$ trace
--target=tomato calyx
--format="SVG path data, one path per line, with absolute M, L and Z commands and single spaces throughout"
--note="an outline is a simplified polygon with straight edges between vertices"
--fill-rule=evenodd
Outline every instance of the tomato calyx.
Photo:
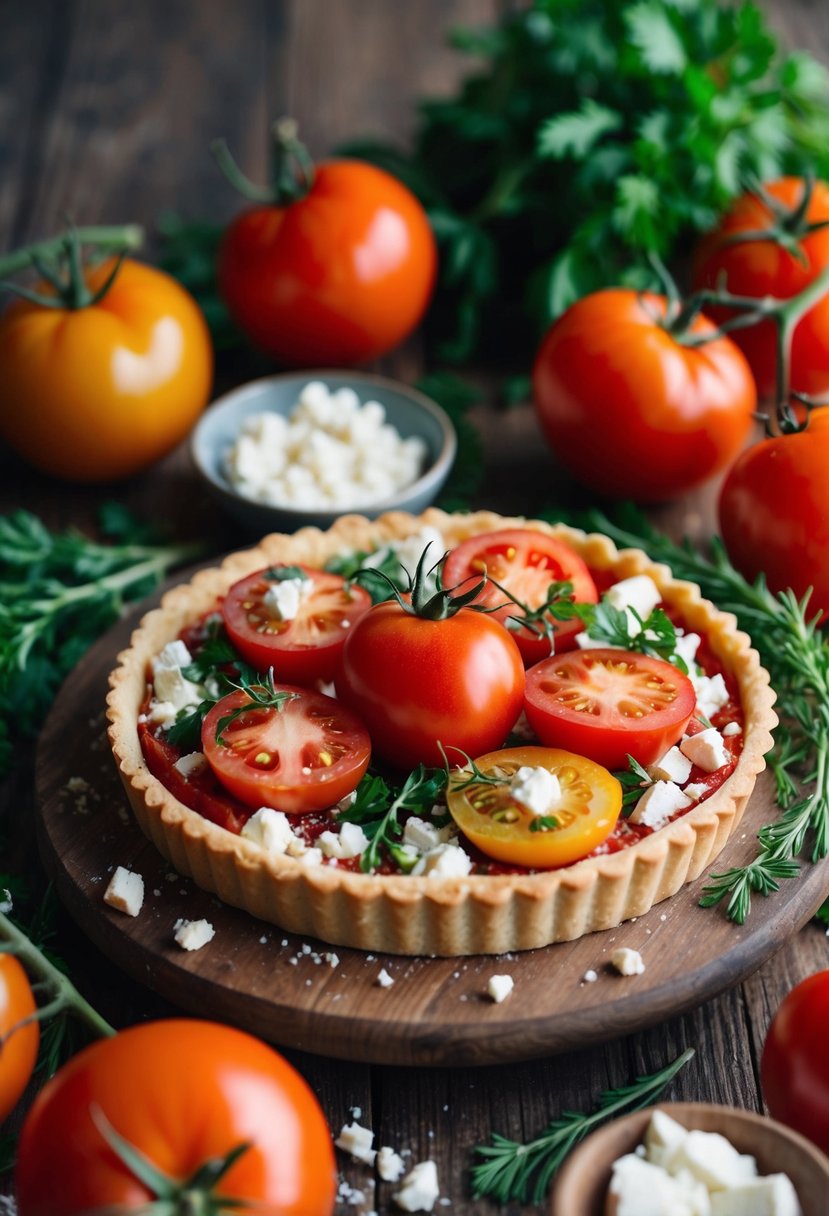
M 143 229 L 136 225 L 78 229 L 72 225 L 67 231 L 54 238 L 32 244 L 0 259 L 0 288 L 43 308 L 77 310 L 96 305 L 105 297 L 115 280 L 128 253 L 143 243 Z M 83 246 L 94 248 L 99 256 L 107 252 L 115 253 L 116 259 L 111 271 L 99 288 L 93 291 L 87 285 L 84 270 Z M 3 277 L 30 267 L 34 268 L 48 287 L 47 291 L 40 291 L 14 283 Z
M 271 131 L 272 141 L 270 181 L 264 186 L 258 186 L 241 170 L 223 138 L 216 139 L 210 144 L 211 151 L 221 171 L 231 186 L 251 202 L 268 204 L 278 207 L 285 207 L 305 197 L 312 189 L 315 173 L 313 161 L 298 136 L 298 124 L 292 117 L 281 117 L 272 124 Z
M 100 1135 L 125 1167 L 152 1194 L 154 1201 L 148 1209 L 152 1216 L 220 1216 L 224 1213 L 246 1209 L 249 1205 L 247 1201 L 216 1193 L 216 1187 L 237 1161 L 252 1147 L 251 1142 L 243 1142 L 233 1147 L 224 1156 L 209 1159 L 201 1164 L 189 1178 L 179 1180 L 167 1174 L 157 1166 L 131 1142 L 118 1133 L 99 1105 L 90 1107 L 90 1116 Z
M 494 609 L 477 606 L 474 602 L 488 582 L 486 574 L 470 590 L 459 592 L 459 587 L 444 588 L 442 579 L 441 570 L 446 554 L 430 567 L 426 567 L 428 545 L 420 557 L 413 577 L 409 576 L 409 588 L 403 593 L 389 576 L 377 568 L 368 568 L 366 574 L 383 579 L 388 586 L 390 593 L 385 602 L 393 600 L 409 615 L 425 620 L 436 621 L 448 620 L 466 607 L 489 614 Z M 352 578 L 359 578 L 363 572 L 359 570 Z

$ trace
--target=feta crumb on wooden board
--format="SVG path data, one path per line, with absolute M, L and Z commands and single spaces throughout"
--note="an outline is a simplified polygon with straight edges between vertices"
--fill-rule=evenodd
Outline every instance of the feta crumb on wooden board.
M 320 381 L 311 381 L 303 387 L 293 411 L 287 416 L 272 411 L 253 414 L 243 421 L 237 437 L 224 455 L 228 480 L 244 497 L 267 504 L 308 509 L 350 509 L 380 501 L 411 485 L 421 474 L 429 451 L 420 436 L 405 437 L 387 420 L 385 408 L 377 401 L 361 402 L 353 389 L 345 387 L 332 392 Z
M 336 1146 L 349 1154 L 353 1159 L 373 1166 L 377 1153 L 373 1148 L 374 1132 L 354 1120 L 351 1124 L 347 1124 L 342 1127 L 338 1137 L 334 1141 Z
M 495 1003 L 501 1003 L 510 995 L 514 987 L 514 981 L 511 975 L 502 974 L 490 976 L 487 985 L 487 996 Z
M 759 1175 L 755 1158 L 739 1152 L 725 1137 L 717 1133 L 686 1129 L 664 1111 L 655 1110 L 640 1147 L 614 1162 L 605 1211 L 608 1216 L 803 1216 L 792 1182 L 785 1174 Z
M 610 961 L 612 966 L 623 976 L 631 976 L 641 974 L 645 971 L 645 964 L 640 953 L 628 947 L 619 947 L 612 952 Z
M 183 950 L 192 951 L 200 949 L 210 942 L 215 935 L 215 930 L 212 924 L 205 919 L 193 920 L 179 918 L 174 924 L 174 940 Z
M 395 1182 L 399 1180 L 405 1172 L 405 1165 L 401 1156 L 388 1146 L 382 1146 L 377 1154 L 376 1166 L 379 1177 L 384 1181 Z
M 110 906 L 132 917 L 137 917 L 143 905 L 144 897 L 144 884 L 142 876 L 119 865 L 115 870 L 104 893 L 104 901 Z
M 416 1164 L 403 1180 L 399 1191 L 395 1192 L 392 1197 L 398 1208 L 406 1212 L 432 1211 L 439 1195 L 439 1189 L 436 1164 L 432 1159 Z

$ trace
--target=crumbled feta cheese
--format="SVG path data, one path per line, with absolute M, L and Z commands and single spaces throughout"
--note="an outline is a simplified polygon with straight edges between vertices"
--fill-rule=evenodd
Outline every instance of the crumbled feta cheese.
M 455 877 L 464 877 L 469 874 L 472 868 L 472 861 L 468 854 L 459 846 L 452 844 L 444 843 L 424 854 L 419 858 L 412 870 L 412 875 L 426 875 L 446 878 Z
M 395 1182 L 399 1180 L 405 1171 L 405 1166 L 401 1156 L 388 1146 L 382 1146 L 377 1154 L 376 1166 L 379 1177 L 384 1181 Z
M 691 1129 L 667 1160 L 667 1167 L 672 1174 L 685 1170 L 705 1184 L 709 1190 L 724 1190 L 757 1176 L 756 1162 L 753 1157 L 739 1153 L 725 1136 Z
M 658 780 L 648 788 L 639 800 L 629 818 L 630 822 L 656 830 L 665 824 L 676 812 L 692 805 L 692 801 L 677 785 L 670 781 Z
M 393 978 L 384 967 L 378 974 L 375 981 L 376 986 L 386 989 L 391 987 L 394 983 Z
M 687 1129 L 657 1107 L 653 1112 L 645 1136 L 644 1145 L 648 1161 L 656 1165 L 664 1166 L 681 1146 L 688 1134 Z
M 317 844 L 327 858 L 348 859 L 360 855 L 368 845 L 369 841 L 360 825 L 354 823 L 346 822 L 341 825 L 339 833 L 327 830 L 321 833 L 317 840 Z
M 693 801 L 697 801 L 709 792 L 709 788 L 703 781 L 686 785 L 683 789 L 684 794 Z
M 583 976 L 583 982 L 589 983 L 593 983 L 597 981 L 598 977 L 598 973 L 593 969 L 588 969 Z
M 733 737 L 742 734 L 742 726 L 737 721 L 731 721 L 721 728 L 722 737 Z
M 690 673 L 695 673 L 695 660 L 701 641 L 700 635 L 693 633 L 686 633 L 677 628 L 674 654 L 684 661 Z
M 696 699 L 697 711 L 706 718 L 710 718 L 727 704 L 729 700 L 729 693 L 721 672 L 713 676 L 690 676 L 696 692 Z
M 262 597 L 262 604 L 268 616 L 275 621 L 290 621 L 296 618 L 301 602 L 308 594 L 314 585 L 312 580 L 304 577 L 275 579 Z
M 373 400 L 361 405 L 354 391 L 346 387 L 331 393 L 322 382 L 311 381 L 301 390 L 298 401 L 288 418 L 274 413 L 259 413 L 244 419 L 237 438 L 224 456 L 228 479 L 241 494 L 256 501 L 312 509 L 328 508 L 347 509 L 378 502 L 397 493 L 418 479 L 428 453 L 426 443 L 418 436 L 405 438 L 387 421 L 384 407 Z
M 632 608 L 633 612 L 628 612 L 631 634 L 640 632 L 641 626 L 634 616 L 633 611 L 644 622 L 661 601 L 662 596 L 654 581 L 647 575 L 637 575 L 619 581 L 610 587 L 604 597 L 611 605 L 622 612 Z
M 692 766 L 691 762 L 680 750 L 677 746 L 672 746 L 659 760 L 648 766 L 647 770 L 653 781 L 673 782 L 681 785 L 688 780 Z
M 374 1132 L 354 1121 L 352 1123 L 343 1126 L 338 1137 L 334 1141 L 335 1145 L 351 1155 L 353 1159 L 373 1166 L 377 1153 L 373 1148 Z
M 435 528 L 427 526 L 408 537 L 394 542 L 391 546 L 404 570 L 413 576 L 421 557 L 426 554 L 425 566 L 429 567 L 433 566 L 442 558 L 445 548 L 445 543 L 442 534 Z
M 404 828 L 403 839 L 404 843 L 411 845 L 420 852 L 427 852 L 448 841 L 452 834 L 453 830 L 451 826 L 439 828 L 425 820 L 416 816 L 412 816 L 407 820 Z
M 713 727 L 709 727 L 694 735 L 684 738 L 680 743 L 680 750 L 698 767 L 707 772 L 713 772 L 729 762 L 731 758 L 720 731 Z
M 774 1174 L 747 1180 L 724 1191 L 716 1191 L 711 1193 L 711 1216 L 802 1216 L 802 1210 L 794 1186 L 786 1174 Z
M 174 764 L 174 768 L 185 778 L 195 774 L 201 771 L 205 768 L 207 763 L 205 755 L 201 751 L 197 751 L 181 756 Z
M 675 1177 L 635 1153 L 630 1153 L 613 1163 L 609 1194 L 615 1201 L 614 1216 L 710 1216 L 710 1205 L 705 1187 L 692 1179 Z
M 174 923 L 174 940 L 183 950 L 192 951 L 200 949 L 213 939 L 215 932 L 213 925 L 205 919 L 201 919 L 193 921 L 181 918 Z
M 110 906 L 130 916 L 135 917 L 140 913 L 144 898 L 144 884 L 142 876 L 121 866 L 117 866 L 104 893 L 104 901 Z
M 268 807 L 262 807 L 251 816 L 241 829 L 240 836 L 251 841 L 267 851 L 276 854 L 284 854 L 295 838 L 290 822 L 286 814 Z
M 299 864 L 304 867 L 313 867 L 321 865 L 323 860 L 323 853 L 320 847 L 307 847 L 297 857 Z
M 514 981 L 511 975 L 494 975 L 490 976 L 487 985 L 487 996 L 495 1003 L 501 1003 L 512 993 L 514 986 Z
M 535 816 L 544 816 L 554 809 L 561 801 L 561 788 L 558 777 L 542 766 L 532 766 L 526 765 L 518 768 L 510 782 L 510 795 Z
M 152 666 L 154 674 L 161 669 L 176 670 L 191 664 L 193 660 L 189 650 L 183 641 L 176 639 L 166 644 L 160 653 L 153 659 Z
M 400 1190 L 393 1194 L 393 1200 L 400 1209 L 408 1212 L 431 1211 L 439 1195 L 439 1189 L 436 1163 L 430 1159 L 415 1165 L 403 1180 Z
M 613 967 L 623 976 L 631 976 L 641 974 L 645 971 L 645 965 L 641 955 L 638 951 L 627 947 L 619 947 L 612 952 L 610 961 Z

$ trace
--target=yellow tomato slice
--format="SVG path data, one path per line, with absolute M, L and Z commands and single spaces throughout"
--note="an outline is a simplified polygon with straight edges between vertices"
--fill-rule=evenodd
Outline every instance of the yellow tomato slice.
M 535 869 L 561 867 L 582 858 L 608 837 L 616 824 L 622 804 L 622 785 L 608 770 L 587 758 L 559 749 L 529 746 L 489 752 L 474 761 L 477 769 L 498 782 L 476 780 L 469 768 L 456 770 L 450 777 L 447 793 L 448 808 L 457 826 L 472 843 L 492 859 Z M 544 815 L 536 815 L 512 795 L 509 782 L 522 766 L 544 767 L 558 779 L 561 795 Z

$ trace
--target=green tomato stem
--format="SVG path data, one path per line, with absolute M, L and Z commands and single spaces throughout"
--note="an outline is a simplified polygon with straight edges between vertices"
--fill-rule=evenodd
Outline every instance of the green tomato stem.
M 102 226 L 79 228 L 75 231 L 80 245 L 92 246 L 100 250 L 136 250 L 142 246 L 144 239 L 144 230 L 140 225 L 131 224 L 118 226 Z M 38 260 L 53 259 L 59 256 L 65 248 L 66 236 L 62 234 L 32 244 L 0 257 L 0 277 L 11 275 L 28 268 Z
M 30 1016 L 16 1025 L 13 1030 L 34 1021 L 38 1021 L 62 1014 L 70 1014 L 78 1019 L 98 1037 L 110 1037 L 117 1032 L 81 995 L 71 982 L 5 914 L 0 913 L 0 953 L 9 953 L 17 957 L 29 974 L 34 977 L 37 986 L 42 986 L 49 995 L 49 999 Z

